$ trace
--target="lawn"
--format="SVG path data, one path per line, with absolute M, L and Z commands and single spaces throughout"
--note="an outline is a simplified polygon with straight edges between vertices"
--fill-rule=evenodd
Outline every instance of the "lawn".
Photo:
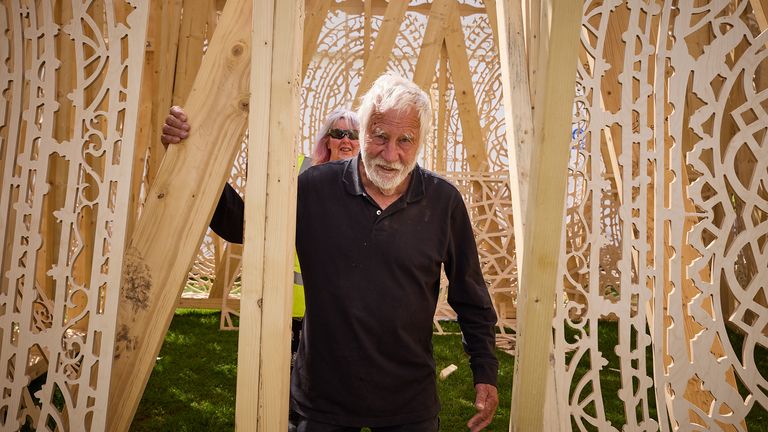
M 236 372 L 237 332 L 219 331 L 219 313 L 214 311 L 177 311 L 132 425 L 131 431 L 214 431 L 234 430 Z M 434 352 L 438 371 L 453 363 L 459 368 L 444 381 L 439 381 L 439 394 L 442 405 L 441 418 L 442 430 L 449 432 L 466 430 L 465 423 L 473 415 L 474 392 L 467 358 L 462 351 L 460 335 L 446 335 L 433 337 Z M 509 419 L 510 395 L 514 358 L 498 350 L 501 366 L 499 379 L 500 405 L 496 416 L 487 431 L 507 431 Z M 768 417 L 765 410 L 756 405 L 747 419 L 750 431 L 768 431 Z M 620 399 L 606 397 L 606 416 L 620 429 L 624 419 L 623 408 Z M 616 344 L 616 324 L 603 323 L 600 333 L 600 347 L 608 348 Z M 607 376 L 600 381 L 605 395 L 616 394 L 620 381 Z M 768 353 L 764 349 L 759 357 L 763 376 L 768 376 Z M 606 368 L 618 369 L 618 360 L 611 349 L 604 349 L 610 364 Z M 739 342 L 739 335 L 730 335 L 735 347 Z M 457 329 L 449 324 L 447 330 Z

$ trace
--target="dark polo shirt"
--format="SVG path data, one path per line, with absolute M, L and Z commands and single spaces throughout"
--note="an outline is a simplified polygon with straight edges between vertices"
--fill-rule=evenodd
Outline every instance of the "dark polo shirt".
M 494 351 L 496 317 L 481 272 L 475 241 L 466 209 L 458 190 L 445 180 L 416 166 L 406 193 L 383 211 L 367 194 L 360 181 L 356 158 L 312 167 L 299 176 L 297 209 L 296 248 L 302 270 L 306 300 L 304 329 L 291 381 L 291 393 L 297 412 L 312 420 L 339 425 L 378 427 L 410 423 L 435 417 L 439 411 L 432 351 L 432 321 L 438 299 L 441 264 L 449 281 L 448 301 L 458 315 L 475 382 L 496 385 L 498 366 Z M 227 187 L 212 222 L 213 231 L 232 234 L 242 230 L 242 205 L 234 191 Z

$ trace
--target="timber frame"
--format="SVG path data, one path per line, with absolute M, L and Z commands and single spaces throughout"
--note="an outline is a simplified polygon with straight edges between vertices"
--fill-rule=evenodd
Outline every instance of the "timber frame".
M 413 80 L 432 96 L 435 111 L 433 139 L 424 145 L 420 164 L 449 178 L 462 193 L 470 213 L 489 290 L 498 313 L 499 346 L 517 354 L 510 431 L 629 430 L 747 430 L 746 416 L 755 409 L 768 409 L 768 378 L 758 371 L 754 357 L 768 349 L 768 5 L 767 0 L 292 0 L 40 0 L 7 0 L 0 13 L 0 316 L 0 430 L 19 430 L 25 423 L 39 430 L 128 430 L 176 306 L 221 309 L 223 328 L 233 329 L 239 314 L 237 430 L 287 430 L 289 312 L 293 234 L 296 153 L 308 154 L 322 119 L 333 107 L 351 107 L 378 75 L 391 69 Z M 226 180 L 247 198 L 245 246 L 228 244 L 205 229 Z M 196 122 L 186 145 L 164 149 L 157 138 L 169 105 L 181 104 Z M 619 341 L 609 354 L 596 337 L 608 320 L 618 328 Z M 608 398 L 624 404 L 624 424 L 610 424 L 604 413 Z M 606 394 L 600 381 L 613 376 L 623 384 L 619 395 Z M 444 300 L 438 304 L 434 324 L 455 316 Z M 620 369 L 605 368 L 610 354 L 620 359 Z M 744 337 L 742 346 L 730 340 L 734 328 Z M 32 380 L 43 381 L 40 391 L 29 391 Z

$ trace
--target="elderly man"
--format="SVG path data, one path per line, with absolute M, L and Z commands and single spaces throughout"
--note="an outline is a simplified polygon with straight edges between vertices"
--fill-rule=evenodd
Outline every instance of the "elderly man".
M 467 422 L 471 431 L 479 431 L 489 424 L 498 405 L 497 382 L 498 362 L 494 354 L 496 317 L 482 276 L 472 229 L 460 192 L 447 181 L 416 165 L 417 154 L 431 131 L 431 111 L 429 97 L 411 81 L 389 74 L 380 77 L 364 97 L 358 112 L 361 126 L 360 153 L 356 158 L 314 166 L 299 176 L 298 188 L 296 248 L 302 269 L 306 300 L 304 330 L 291 379 L 291 402 L 299 415 L 297 431 L 347 432 L 369 427 L 374 431 L 428 432 L 439 431 L 439 410 L 431 338 L 442 265 L 449 280 L 448 300 L 458 317 L 475 382 L 477 414 Z M 242 203 L 231 188 L 226 188 L 211 225 L 218 231 L 242 231 Z

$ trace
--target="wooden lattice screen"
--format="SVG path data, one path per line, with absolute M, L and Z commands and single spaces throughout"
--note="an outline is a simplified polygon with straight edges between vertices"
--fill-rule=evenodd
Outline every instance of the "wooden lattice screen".
M 755 358 L 768 347 L 768 249 L 768 48 L 764 11 L 758 2 L 742 1 L 586 1 L 584 8 L 575 112 L 565 230 L 560 266 L 561 280 L 555 322 L 555 370 L 561 430 L 746 430 L 745 416 L 753 409 L 768 409 L 768 380 L 756 369 Z M 616 347 L 599 346 L 598 337 L 605 317 L 617 320 L 619 339 Z M 605 404 L 617 397 L 625 406 L 625 424 L 611 424 L 605 417 Z M 622 389 L 618 395 L 601 393 L 601 380 L 620 379 Z M 744 334 L 743 346 L 739 349 L 726 331 L 727 324 Z M 622 362 L 619 371 L 605 368 L 607 356 L 616 354 Z M 588 372 L 579 372 L 578 366 L 587 366 Z
M 768 380 L 756 368 L 754 357 L 768 348 L 768 29 L 765 0 L 606 0 L 584 2 L 572 136 L 566 196 L 554 330 L 555 423 L 562 430 L 746 430 L 745 417 L 754 409 L 768 409 Z M 107 383 L 113 356 L 118 289 L 124 242 L 164 153 L 155 138 L 170 103 L 183 104 L 224 4 L 221 0 L 152 2 L 118 1 L 6 1 L 0 13 L 0 185 L 0 240 L 0 370 L 3 380 L 0 427 L 13 431 L 28 421 L 39 429 L 102 430 L 105 426 Z M 447 176 L 461 189 L 472 216 L 485 273 L 504 330 L 515 326 L 517 273 L 511 217 L 515 198 L 510 185 L 495 3 L 489 0 L 307 1 L 300 146 L 305 155 L 324 115 L 335 107 L 350 106 L 375 73 L 391 68 L 429 89 L 435 106 L 434 141 L 426 143 L 420 163 Z M 188 283 L 206 302 L 182 299 L 182 306 L 221 307 L 226 327 L 239 306 L 228 294 L 235 282 L 241 249 L 208 235 Z M 614 321 L 620 334 L 617 347 L 602 347 L 597 339 L 606 318 Z M 610 424 L 604 413 L 608 399 L 624 404 L 624 424 Z M 621 380 L 619 395 L 604 394 L 601 379 Z M 243 186 L 246 155 L 240 154 L 232 180 Z M 622 362 L 618 371 L 605 368 L 610 349 Z M 743 345 L 733 342 L 727 328 L 741 332 Z M 437 317 L 452 317 L 450 309 L 441 302 Z
M 148 9 L 145 2 L 119 1 L 32 1 L 8 0 L 0 10 L 0 167 L 2 178 L 0 194 L 0 241 L 3 245 L 0 255 L 0 380 L 0 429 L 17 431 L 25 424 L 39 430 L 104 430 L 124 246 L 132 210 L 131 175 Z

